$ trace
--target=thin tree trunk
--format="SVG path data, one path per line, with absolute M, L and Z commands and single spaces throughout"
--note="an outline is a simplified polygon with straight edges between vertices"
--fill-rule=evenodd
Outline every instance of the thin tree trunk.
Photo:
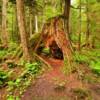
M 66 34 L 66 38 L 69 42 L 69 47 L 70 45 L 69 49 L 70 47 L 70 51 L 73 51 L 72 45 L 70 40 L 69 29 L 69 20 L 70 12 L 70 8 L 71 0 L 65 0 L 64 14 L 64 30 Z
M 68 42 L 69 41 L 68 43 L 69 47 L 69 51 L 72 52 L 72 47 L 69 34 L 69 21 L 70 11 L 70 7 L 71 1 L 69 0 L 65 0 L 65 4 L 64 13 L 64 30 L 66 34 L 66 38 Z
M 70 9 L 70 0 L 65 0 L 65 4 L 64 13 L 64 29 L 67 34 L 69 34 L 69 21 Z
M 35 17 L 35 32 L 38 33 L 38 18 L 36 14 Z
M 66 34 L 64 35 L 66 35 L 66 39 L 67 43 L 66 42 L 67 46 L 66 44 L 64 48 L 62 48 L 64 59 L 64 66 L 67 67 L 67 71 L 66 69 L 67 73 L 71 72 L 72 68 L 72 64 L 71 63 L 73 62 L 71 62 L 73 58 L 72 57 L 73 55 L 72 54 L 73 48 L 72 50 L 72 45 L 70 40 L 69 29 L 69 20 L 70 12 L 70 8 L 71 0 L 65 0 L 65 4 L 64 13 L 64 30 Z
M 1 35 L 2 39 L 1 37 L 2 43 L 3 44 L 7 46 L 8 44 L 8 39 L 7 26 L 7 8 L 8 0 L 2 0 L 2 4 L 3 2 L 2 7 L 2 34 Z
M 28 45 L 28 39 L 25 26 L 25 20 L 24 16 L 25 18 L 24 13 L 24 1 L 22 0 L 16 0 L 17 12 L 18 25 L 21 38 L 21 42 L 23 50 L 23 54 L 24 60 L 29 61 L 30 61 L 31 56 L 30 55 Z
M 17 13 L 17 8 L 15 6 L 15 32 L 16 36 L 15 34 L 16 38 L 15 38 L 18 43 L 20 43 L 19 34 L 18 26 Z
M 32 35 L 32 12 L 30 7 L 30 38 Z
M 78 47 L 79 52 L 81 49 L 81 0 L 79 0 L 79 9 L 80 7 L 79 12 L 79 34 Z
M 89 6 L 88 8 L 89 4 L 89 2 L 90 1 L 86 0 L 87 5 L 86 6 L 86 11 L 87 15 L 86 13 L 87 17 L 87 26 L 86 39 L 86 45 L 88 48 L 89 42 L 90 32 L 89 25 L 90 27 L 89 15 Z
M 14 37 L 14 13 L 12 13 L 12 31 L 11 40 L 15 40 L 13 39 Z M 13 8 L 13 5 L 12 6 Z

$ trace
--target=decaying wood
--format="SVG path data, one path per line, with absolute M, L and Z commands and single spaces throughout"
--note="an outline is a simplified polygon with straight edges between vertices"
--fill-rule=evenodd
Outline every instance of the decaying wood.
M 63 19 L 59 17 L 56 17 L 54 18 L 49 22 L 48 27 L 50 28 L 44 29 L 42 30 L 45 31 L 45 34 L 41 34 L 43 35 L 43 39 L 45 46 L 46 47 L 50 47 L 50 44 L 51 46 L 54 41 L 55 41 L 58 46 L 62 51 L 64 56 L 68 57 L 67 58 L 67 59 L 71 59 L 72 53 L 70 46 L 70 42 L 68 38 L 68 36 L 67 38 L 63 28 Z
M 42 36 L 43 34 L 41 42 L 42 41 L 43 41 L 46 48 L 47 47 L 48 49 L 48 46 L 51 50 L 50 46 L 54 44 L 52 43 L 56 43 L 57 45 L 61 50 L 63 54 L 64 61 L 64 65 L 67 69 L 67 71 L 65 72 L 70 73 L 72 71 L 73 67 L 72 62 L 73 59 L 72 56 L 73 58 L 72 53 L 73 53 L 72 49 L 71 42 L 67 33 L 65 33 L 63 25 L 64 25 L 63 20 L 64 19 L 60 16 L 52 18 L 49 22 L 49 24 L 48 24 L 46 29 L 43 29 L 44 33 L 43 32 Z
M 52 68 L 50 64 L 40 56 L 38 54 L 34 53 L 34 56 L 38 58 L 40 60 L 45 64 L 49 67 L 47 68 Z

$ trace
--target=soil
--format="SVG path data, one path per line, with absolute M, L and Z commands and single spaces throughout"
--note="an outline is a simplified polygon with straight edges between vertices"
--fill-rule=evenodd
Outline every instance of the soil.
M 94 100 L 100 100 L 99 97 L 100 99 L 100 84 L 86 84 L 84 83 L 83 85 L 82 81 L 79 80 L 78 77 L 77 73 L 72 73 L 72 74 L 68 76 L 62 73 L 61 69 L 63 65 L 63 60 L 59 60 L 50 58 L 49 59 L 45 59 L 50 65 L 51 63 L 52 68 L 53 69 L 46 72 L 37 79 L 36 84 L 31 84 L 31 86 L 27 88 L 26 92 L 23 94 L 21 100 L 88 100 L 87 97 L 78 99 L 76 95 L 73 92 L 74 89 L 84 88 L 88 89 L 91 93 L 91 95 L 93 99 Z M 62 84 L 64 85 L 60 85 L 60 83 Z M 90 98 L 89 100 L 91 100 Z

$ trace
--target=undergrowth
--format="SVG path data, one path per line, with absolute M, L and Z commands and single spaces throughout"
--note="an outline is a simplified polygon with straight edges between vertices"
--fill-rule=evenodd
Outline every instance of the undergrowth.
M 12 80 L 8 81 L 8 86 L 7 90 L 9 94 L 7 96 L 7 100 L 9 100 L 11 99 L 9 98 L 13 98 L 10 100 L 13 100 L 15 100 L 16 96 L 16 92 L 20 93 L 19 94 L 17 98 L 19 100 L 19 98 L 30 84 L 32 83 L 32 79 L 33 80 L 38 76 L 41 71 L 41 62 L 35 61 L 37 62 L 29 63 L 22 61 L 22 63 L 20 63 L 22 67 L 23 65 L 24 69 L 24 70 L 19 77 L 18 77 L 14 80 Z
M 88 50 L 90 51 L 86 50 L 88 51 L 85 50 L 80 53 L 78 52 L 75 52 L 74 59 L 75 62 L 81 64 L 86 64 L 91 68 L 94 73 L 100 75 L 100 55 L 99 50 L 90 50 L 92 51 Z
M 1 69 L 0 70 L 0 87 L 2 87 L 6 85 L 9 80 L 10 76 L 12 72 L 12 71 L 7 72 Z

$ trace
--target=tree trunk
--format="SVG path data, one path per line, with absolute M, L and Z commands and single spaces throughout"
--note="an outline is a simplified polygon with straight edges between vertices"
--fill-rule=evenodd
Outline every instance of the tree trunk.
M 16 0 L 17 12 L 17 17 L 19 30 L 20 34 L 22 47 L 23 51 L 23 54 L 24 60 L 29 61 L 30 61 L 31 56 L 30 55 L 28 45 L 28 39 L 26 31 L 25 23 L 25 19 L 24 16 L 25 18 L 24 13 L 24 1 L 22 0 Z
M 71 42 L 70 42 L 69 29 L 69 20 L 70 10 L 70 6 L 71 0 L 65 0 L 64 14 L 64 30 L 66 34 L 66 39 L 68 42 L 68 46 L 70 54 L 71 54 L 72 50 Z
M 64 14 L 64 30 L 66 34 L 66 38 L 69 42 L 69 45 L 70 51 L 73 51 L 72 45 L 70 40 L 69 29 L 69 20 L 70 12 L 70 8 L 71 0 L 65 0 Z
M 72 50 L 72 45 L 70 40 L 69 29 L 69 20 L 70 12 L 70 8 L 71 0 L 65 0 L 64 14 L 64 30 L 66 34 L 65 33 L 66 39 L 67 42 L 63 44 L 63 45 L 62 51 L 63 49 L 64 62 L 64 66 L 68 68 L 66 69 L 67 73 L 71 72 L 72 70 L 72 64 L 71 63 L 73 62 L 71 62 L 73 58 L 72 57 L 73 55 L 72 54 L 73 48 Z M 68 44 L 66 45 L 64 45 L 64 44 Z
M 81 0 L 79 0 L 79 9 L 80 7 L 79 12 L 79 32 L 78 45 L 78 49 L 80 52 L 81 48 Z
M 32 13 L 31 9 L 33 8 L 29 8 L 30 17 L 29 21 L 30 19 L 29 24 L 30 22 L 30 30 L 29 28 L 30 32 L 30 38 L 32 35 Z
M 1 37 L 2 44 L 6 45 L 7 47 L 8 43 L 8 39 L 7 26 L 7 8 L 8 0 L 2 0 L 2 4 L 3 2 L 2 7 L 2 34 L 1 35 L 2 39 Z
M 69 34 L 69 21 L 70 9 L 70 5 L 71 1 L 69 0 L 65 0 L 64 15 L 64 28 L 66 33 Z
M 38 33 L 38 18 L 36 14 L 35 17 L 35 32 Z
M 90 27 L 89 15 L 89 6 L 88 8 L 89 4 L 88 0 L 86 0 L 87 6 L 86 4 L 86 9 L 87 21 L 87 26 L 86 39 L 86 45 L 88 48 L 89 42 L 90 32 L 89 25 Z

